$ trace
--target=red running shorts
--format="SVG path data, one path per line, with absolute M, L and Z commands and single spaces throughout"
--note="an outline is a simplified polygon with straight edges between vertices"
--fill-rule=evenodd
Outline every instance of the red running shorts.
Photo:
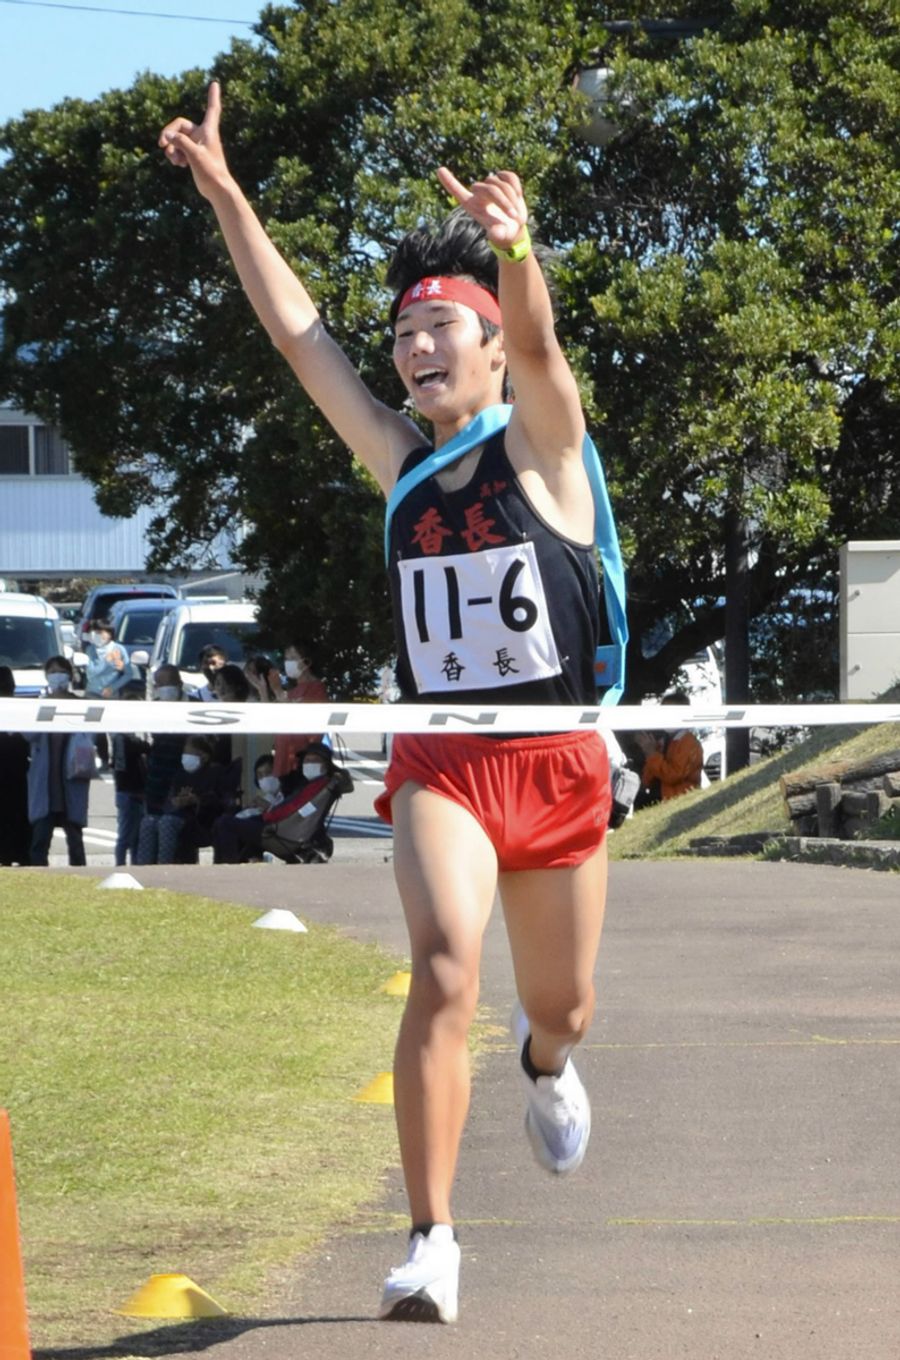
M 603 842 L 611 809 L 610 771 L 605 743 L 597 732 L 570 732 L 519 738 L 499 739 L 473 735 L 397 734 L 385 778 L 385 792 L 375 800 L 375 810 L 384 821 L 391 822 L 391 796 L 409 780 L 462 806 L 481 824 L 496 851 L 501 872 L 574 866 L 589 858 Z

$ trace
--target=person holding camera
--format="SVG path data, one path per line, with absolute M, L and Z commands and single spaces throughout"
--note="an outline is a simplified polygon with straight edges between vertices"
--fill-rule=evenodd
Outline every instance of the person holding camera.
M 266 655 L 256 655 L 247 660 L 244 666 L 244 672 L 251 688 L 252 695 L 260 702 L 278 702 L 286 698 L 280 672 Z

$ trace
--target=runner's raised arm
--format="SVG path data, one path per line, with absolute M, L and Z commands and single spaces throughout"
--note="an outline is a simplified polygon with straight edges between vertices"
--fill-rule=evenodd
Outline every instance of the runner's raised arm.
M 509 170 L 491 174 L 467 187 L 448 169 L 442 166 L 437 172 L 442 185 L 483 229 L 499 260 L 498 295 L 502 317 L 504 348 L 516 401 L 509 434 L 515 444 L 517 425 L 524 430 L 529 443 L 548 463 L 567 456 L 580 463 L 585 426 L 578 389 L 555 333 L 553 310 L 543 272 L 531 249 L 527 224 L 528 210 L 519 177 Z
M 421 434 L 409 419 L 375 399 L 350 361 L 328 332 L 309 293 L 271 241 L 228 168 L 219 133 L 221 97 L 218 81 L 210 85 L 204 119 L 198 124 L 180 116 L 167 124 L 158 140 L 171 164 L 190 169 L 198 190 L 211 203 L 245 293 L 277 349 L 284 355 L 305 389 L 339 435 L 376 478 L 384 491 L 390 491 L 403 458 L 421 439 Z

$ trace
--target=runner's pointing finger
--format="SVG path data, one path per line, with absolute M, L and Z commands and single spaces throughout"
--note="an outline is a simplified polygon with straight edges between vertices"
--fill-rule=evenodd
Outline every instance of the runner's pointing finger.
M 437 171 L 438 178 L 442 186 L 460 205 L 465 206 L 474 195 L 445 167 L 439 167 Z
M 214 135 L 218 134 L 221 111 L 221 89 L 218 81 L 211 81 L 208 91 L 206 114 L 204 120 L 204 125 L 207 130 Z

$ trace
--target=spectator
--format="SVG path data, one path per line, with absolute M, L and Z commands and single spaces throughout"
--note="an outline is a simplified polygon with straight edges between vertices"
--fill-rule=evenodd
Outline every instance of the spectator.
M 130 683 L 139 679 L 137 673 L 129 659 L 127 649 L 115 640 L 115 626 L 107 619 L 94 619 L 91 623 L 90 639 L 87 649 L 88 659 L 85 674 L 85 694 L 89 697 L 111 698 L 120 696 L 122 690 Z
M 258 790 L 252 776 L 256 761 L 262 754 L 271 752 L 271 738 L 267 735 L 248 733 L 217 737 L 217 758 L 224 764 L 239 761 L 242 803 L 251 803 Z M 232 663 L 228 663 L 216 672 L 213 685 L 216 698 L 226 704 L 241 704 L 254 701 L 257 693 L 244 669 Z
M 215 699 L 228 703 L 244 703 L 250 700 L 252 691 L 250 683 L 243 669 L 238 665 L 231 663 L 227 663 L 215 670 L 211 687 Z
M 703 760 L 702 746 L 694 733 L 687 728 L 654 734 L 644 733 L 638 735 L 638 741 L 645 755 L 641 779 L 644 788 L 649 789 L 658 780 L 660 798 L 664 801 L 701 787 Z M 662 704 L 687 704 L 689 700 L 685 694 L 679 692 L 667 696 L 662 700 Z
M 28 812 L 31 829 L 30 861 L 33 866 L 46 866 L 54 827 L 60 825 L 66 836 L 69 865 L 78 866 L 86 863 L 82 832 L 88 818 L 89 783 L 96 771 L 93 740 L 85 733 L 50 732 L 30 735 L 30 763 L 28 771 Z M 44 664 L 49 693 L 58 698 L 75 698 L 71 686 L 73 671 L 70 661 L 64 656 L 53 656 Z
M 29 761 L 29 746 L 27 738 L 19 732 L 0 733 L 0 865 L 29 865 L 31 832 L 28 816 L 27 774 Z M 15 694 L 15 680 L 13 670 L 4 664 L 0 669 L 0 698 L 12 698 Z
M 142 859 L 143 820 L 161 815 L 176 776 L 180 773 L 185 740 L 183 735 L 175 733 L 157 733 L 152 738 L 146 759 L 143 815 L 139 832 L 137 863 L 153 862 Z M 183 699 L 183 686 L 178 666 L 164 664 L 155 671 L 153 691 L 158 701 L 175 702 Z M 147 847 L 153 849 L 155 832 L 148 830 Z
M 274 773 L 273 757 L 271 751 L 258 755 L 253 768 L 254 793 L 240 811 L 222 814 L 213 825 L 214 863 L 239 863 L 246 859 L 260 859 L 262 854 L 261 842 L 263 827 L 263 813 L 283 801 L 286 793 L 290 793 L 304 781 L 300 771 L 282 781 Z
M 203 673 L 205 683 L 189 693 L 188 698 L 206 703 L 215 701 L 217 697 L 214 688 L 214 680 L 217 672 L 228 663 L 228 656 L 224 649 L 214 644 L 209 644 L 200 651 L 198 658 L 198 669 Z
M 181 761 L 181 772 L 175 776 L 169 795 L 159 815 L 145 815 L 141 822 L 139 853 L 141 863 L 160 863 L 191 862 L 196 856 L 197 849 L 212 844 L 212 828 L 215 821 L 225 810 L 230 797 L 225 769 L 213 760 L 213 743 L 205 737 L 189 735 L 185 740 Z
M 115 850 L 115 864 L 122 867 L 130 860 L 132 864 L 137 863 L 139 830 L 144 808 L 144 788 L 147 757 L 151 743 L 136 734 L 118 733 L 111 738 L 111 765 L 113 773 L 117 819 L 117 836 Z M 138 693 L 131 692 L 123 696 L 129 699 L 139 699 Z
M 285 696 L 280 674 L 269 658 L 263 655 L 258 655 L 249 659 L 244 666 L 244 673 L 257 699 L 261 702 L 282 701 Z
M 283 802 L 274 806 L 263 814 L 264 827 L 261 842 L 263 848 L 289 863 L 324 863 L 331 859 L 334 846 L 326 828 L 334 804 L 340 796 L 353 788 L 353 781 L 347 770 L 336 764 L 333 753 L 326 744 L 315 742 L 308 746 L 299 761 L 300 783 L 292 786 L 293 798 L 288 794 L 287 777 L 282 781 L 285 796 Z M 297 825 L 298 817 L 303 819 L 301 825 Z
M 127 686 L 139 680 L 137 669 L 130 663 L 126 648 L 115 640 L 115 627 L 108 619 L 95 619 L 91 621 L 85 673 L 85 697 L 120 698 L 126 690 Z M 96 746 L 104 771 L 109 767 L 109 739 L 105 733 L 99 733 L 96 740 Z
M 288 645 L 285 650 L 285 672 L 290 686 L 281 697 L 289 703 L 328 703 L 328 696 L 324 683 L 313 673 L 309 649 L 299 641 Z M 275 737 L 275 772 L 280 778 L 296 768 L 298 758 L 312 742 L 322 742 L 322 733 L 301 735 L 280 734 Z

